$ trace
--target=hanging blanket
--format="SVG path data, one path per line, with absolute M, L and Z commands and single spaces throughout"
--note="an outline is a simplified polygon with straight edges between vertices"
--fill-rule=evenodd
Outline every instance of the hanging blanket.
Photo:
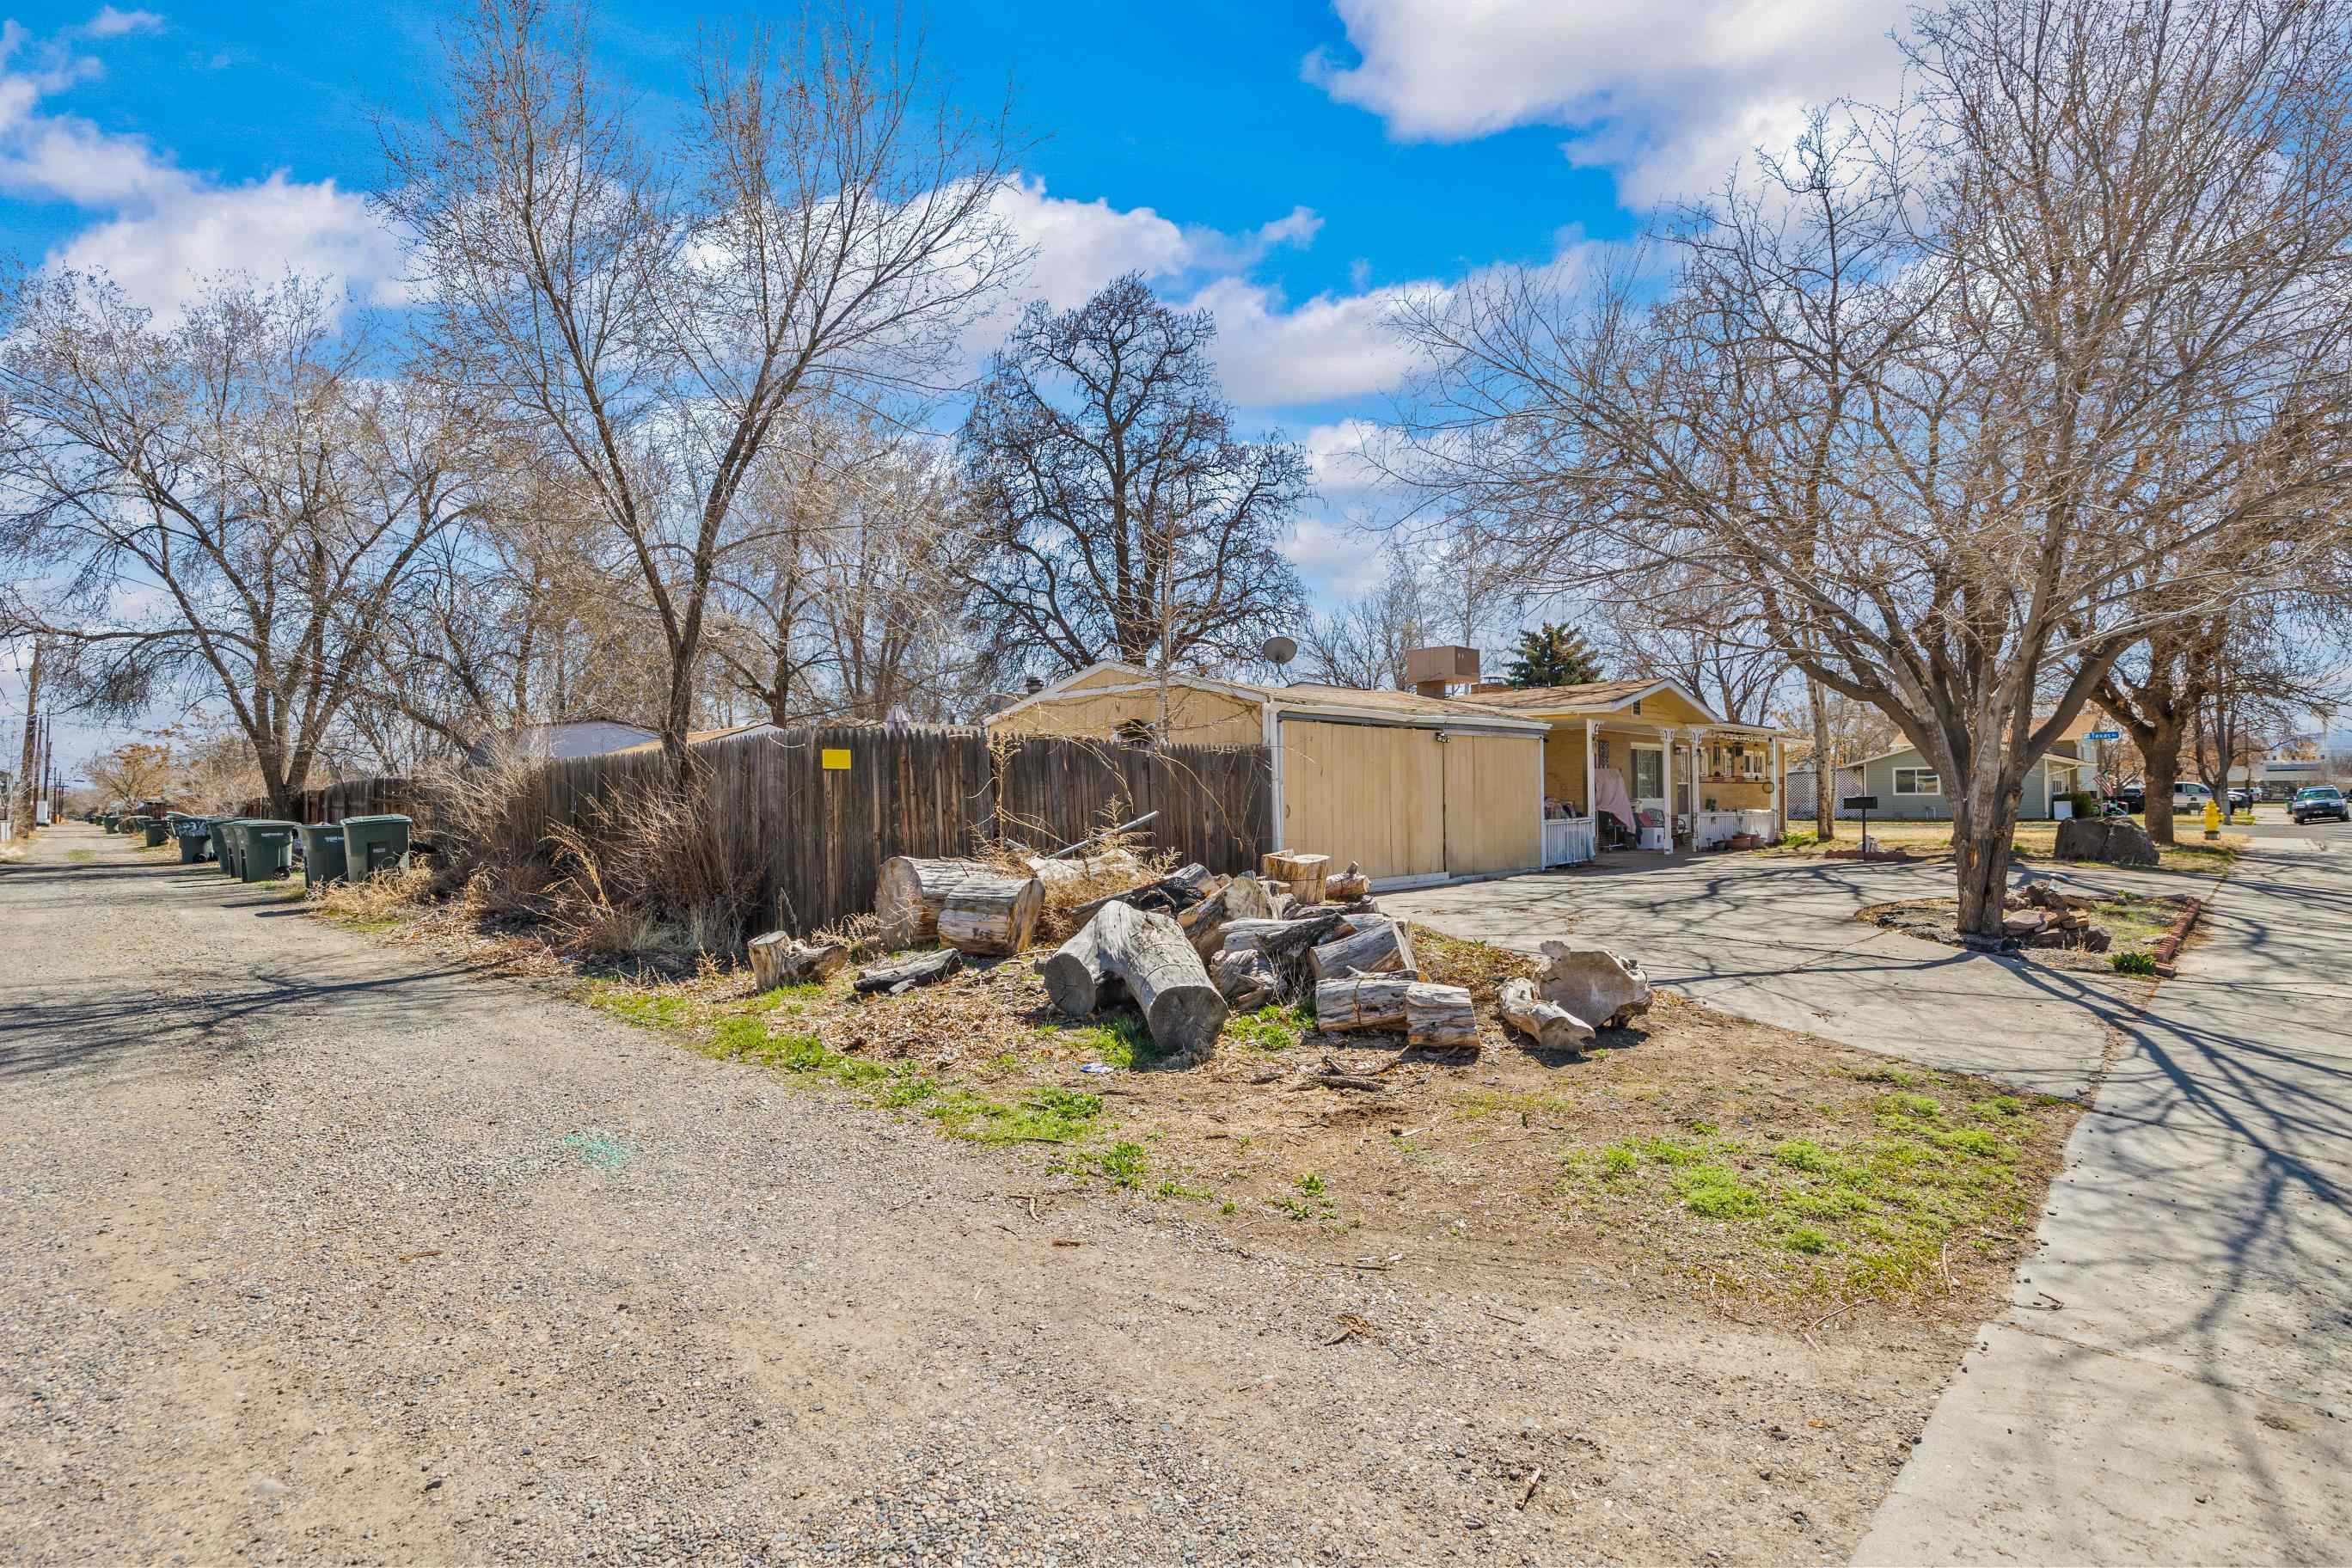
M 1615 818 L 1627 833 L 1636 832 L 1635 813 L 1622 774 L 1616 768 L 1597 768 L 1594 774 L 1594 810 L 1596 815 L 1606 814 Z

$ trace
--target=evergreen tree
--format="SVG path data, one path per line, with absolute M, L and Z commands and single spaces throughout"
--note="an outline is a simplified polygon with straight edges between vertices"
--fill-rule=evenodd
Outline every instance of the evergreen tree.
M 1547 623 L 1538 631 L 1522 632 L 1505 674 L 1507 683 L 1514 688 L 1549 688 L 1597 681 L 1603 678 L 1599 660 L 1581 637 L 1569 626 Z

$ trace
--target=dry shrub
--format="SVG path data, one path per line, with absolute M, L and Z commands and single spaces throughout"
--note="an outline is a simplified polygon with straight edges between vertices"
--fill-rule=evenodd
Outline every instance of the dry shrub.
M 598 801 L 579 823 L 551 826 L 547 837 L 555 857 L 554 879 L 545 890 L 552 920 L 567 932 L 568 944 L 581 952 L 619 955 L 663 951 L 726 954 L 739 953 L 760 910 L 763 868 L 751 835 L 723 831 L 703 785 L 693 781 L 682 787 L 662 785 Z
M 436 889 L 437 874 L 421 866 L 413 866 L 387 870 L 362 880 L 326 883 L 311 894 L 319 908 L 334 916 L 361 921 L 375 921 L 408 915 L 431 900 Z
M 1038 875 L 1044 881 L 1045 898 L 1037 930 L 1037 940 L 1057 943 L 1067 939 L 1082 923 L 1074 911 L 1089 902 L 1156 881 L 1177 868 L 1174 853 L 1150 849 L 1147 830 L 1123 834 L 1108 832 L 1087 843 L 1083 852 L 1050 863 L 1054 869 L 1041 870 L 1030 862 L 1042 858 L 1040 853 L 1015 839 L 1002 838 L 984 843 L 975 858 L 999 871 L 1014 876 Z M 1133 817 L 1131 802 L 1117 798 L 1100 815 L 1106 829 Z

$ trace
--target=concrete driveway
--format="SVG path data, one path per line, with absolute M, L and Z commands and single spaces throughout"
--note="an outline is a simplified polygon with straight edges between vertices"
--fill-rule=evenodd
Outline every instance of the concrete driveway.
M 1629 855 L 1585 868 L 1381 896 L 1381 906 L 1439 930 L 1535 952 L 1543 941 L 1565 935 L 1638 958 L 1653 982 L 1729 1013 L 1944 1068 L 1978 1073 L 2042 1092 L 2073 1095 L 2092 1086 L 2126 992 L 2095 974 L 2053 969 L 2025 958 L 1979 955 L 1880 930 L 1852 918 L 1860 908 L 1897 900 L 1952 895 L 1949 862 L 1877 863 L 1738 856 L 1680 858 Z M 2210 879 L 2086 868 L 2068 871 L 2072 886 L 2200 894 L 2210 891 Z

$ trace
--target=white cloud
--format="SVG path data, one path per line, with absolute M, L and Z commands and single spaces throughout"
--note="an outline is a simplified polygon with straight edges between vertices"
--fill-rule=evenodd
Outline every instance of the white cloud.
M 1321 402 L 1392 390 L 1414 361 L 1414 350 L 1391 325 L 1397 309 L 1415 295 L 1438 291 L 1434 284 L 1406 285 L 1347 295 L 1319 294 L 1288 310 L 1277 290 L 1238 278 L 1225 278 L 1209 284 L 1187 301 L 1190 308 L 1211 310 L 1219 326 L 1215 354 L 1227 395 L 1243 405 L 1273 406 Z
M 289 269 L 335 278 L 364 300 L 399 299 L 399 247 L 362 199 L 327 181 L 306 184 L 277 172 L 259 181 L 231 184 L 179 166 L 142 137 L 105 131 L 86 119 L 51 108 L 44 101 L 100 73 L 99 62 L 54 39 L 34 47 L 12 22 L 0 28 L 0 190 L 19 197 L 63 202 L 103 216 L 53 252 L 50 263 L 110 271 L 133 299 L 168 318 L 186 302 L 202 277 L 236 269 L 269 278 Z M 162 25 L 152 13 L 119 11 L 109 5 L 79 32 L 91 37 L 114 37 Z
M 156 13 L 138 9 L 124 11 L 108 3 L 80 30 L 84 36 L 98 39 L 110 39 L 139 32 L 161 30 L 164 25 L 163 18 Z
M 1376 542 L 1353 529 L 1315 516 L 1299 519 L 1292 539 L 1285 545 L 1285 552 L 1306 581 L 1318 605 L 1328 608 L 1331 601 L 1356 597 L 1375 588 L 1382 578 L 1386 567 Z
M 1902 0 L 1336 0 L 1359 64 L 1346 67 L 1318 49 L 1303 62 L 1302 75 L 1335 98 L 1381 115 L 1394 136 L 1457 142 L 1525 125 L 1559 125 L 1575 132 L 1565 151 L 1576 162 L 1617 169 L 1627 198 L 1639 203 L 1711 188 L 1754 146 L 1784 147 L 1799 128 L 1803 108 L 1845 96 L 1885 98 L 1897 83 L 1901 59 L 1885 36 L 1904 22 Z
M 1212 273 L 1245 270 L 1278 247 L 1310 245 L 1323 220 L 1303 205 L 1255 229 L 1237 235 L 1206 226 L 1178 225 L 1148 206 L 1121 210 L 1098 198 L 1089 202 L 1050 196 L 1040 179 L 1022 181 L 1003 190 L 995 200 L 995 213 L 1037 252 L 1028 291 L 1059 310 L 1075 308 L 1112 279 L 1132 269 L 1157 283 L 1175 282 Z

